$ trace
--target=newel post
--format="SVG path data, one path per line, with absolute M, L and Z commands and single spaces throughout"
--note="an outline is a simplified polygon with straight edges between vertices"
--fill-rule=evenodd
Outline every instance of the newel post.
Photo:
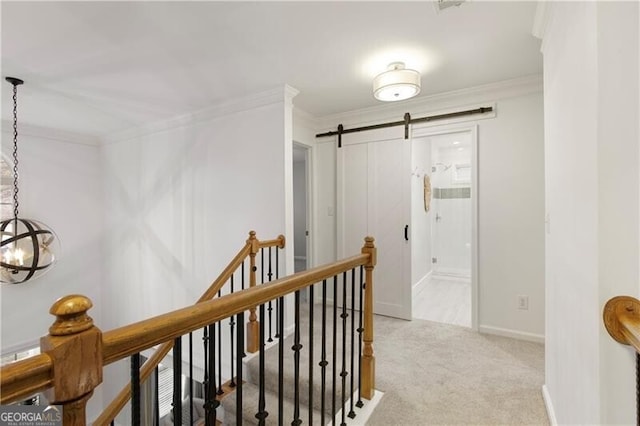
M 259 341 L 260 325 L 257 320 L 256 309 L 255 306 L 250 309 L 249 321 L 246 326 L 247 343 L 246 344 L 246 351 L 250 353 L 256 353 L 259 349 Z M 254 288 L 256 285 L 256 255 L 259 250 L 259 241 L 257 240 L 255 231 L 250 231 L 247 243 L 250 244 L 250 269 L 249 273 L 250 283 L 250 288 Z
M 362 397 L 369 400 L 373 397 L 375 390 L 375 360 L 373 346 L 373 292 L 374 288 L 373 281 L 373 271 L 377 261 L 377 250 L 375 246 L 373 237 L 366 237 L 361 253 L 370 255 L 368 263 L 364 265 L 365 270 L 364 311 L 364 325 L 363 340 L 364 344 L 362 358 L 362 384 L 361 393 Z
M 102 332 L 94 326 L 92 318 L 87 315 L 87 311 L 92 307 L 92 303 L 87 297 L 79 295 L 70 295 L 59 299 L 51 306 L 50 313 L 56 316 L 56 320 L 49 329 L 49 335 L 42 337 L 40 344 L 41 352 L 47 352 L 53 361 L 53 386 L 45 392 L 47 400 L 53 405 L 63 405 L 63 425 L 68 426 L 84 426 L 86 422 L 86 404 L 95 389 L 102 381 Z

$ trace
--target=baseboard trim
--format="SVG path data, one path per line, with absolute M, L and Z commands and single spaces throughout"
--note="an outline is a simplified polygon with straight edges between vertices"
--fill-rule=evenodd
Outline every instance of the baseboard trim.
M 549 421 L 552 426 L 557 426 L 558 424 L 555 414 L 555 409 L 554 411 L 553 404 L 547 387 L 545 383 L 542 387 L 542 393 L 545 406 Z
M 509 329 L 487 326 L 480 325 L 478 329 L 479 332 L 482 333 L 501 336 L 506 337 L 538 343 L 544 343 L 545 339 L 544 335 L 537 334 L 525 332 Z
M 418 282 L 413 285 L 412 290 L 413 296 L 415 296 L 421 293 L 424 289 L 428 283 L 432 275 L 433 271 L 434 270 L 431 270 L 421 278 Z

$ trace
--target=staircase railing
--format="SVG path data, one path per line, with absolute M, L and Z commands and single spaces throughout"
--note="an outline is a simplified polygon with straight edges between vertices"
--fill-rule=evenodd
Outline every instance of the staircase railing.
M 618 296 L 609 300 L 605 305 L 603 312 L 603 320 L 605 327 L 612 338 L 618 342 L 625 345 L 629 345 L 634 348 L 636 355 L 636 421 L 640 426 L 640 300 L 629 296 Z
M 86 403 L 102 380 L 104 366 L 128 357 L 132 358 L 132 423 L 140 425 L 140 384 L 145 370 L 138 368 L 141 351 L 173 342 L 174 367 L 180 372 L 182 336 L 204 328 L 205 338 L 205 352 L 209 347 L 209 356 L 205 355 L 205 424 L 213 426 L 216 422 L 217 398 L 215 347 L 216 326 L 221 320 L 237 318 L 237 324 L 243 324 L 245 311 L 254 312 L 258 308 L 260 320 L 257 326 L 258 342 L 258 356 L 262 373 L 264 369 L 266 333 L 265 311 L 272 302 L 279 303 L 277 327 L 281 356 L 283 352 L 285 296 L 295 293 L 294 316 L 294 355 L 296 370 L 294 423 L 300 424 L 300 388 L 299 384 L 300 340 L 300 290 L 310 288 L 310 338 L 313 342 L 313 287 L 322 282 L 322 352 L 320 366 L 322 381 L 322 408 L 325 409 L 325 382 L 328 365 L 333 364 L 332 415 L 336 416 L 336 336 L 338 304 L 342 303 L 341 316 L 343 335 L 341 376 L 343 424 L 346 411 L 345 396 L 349 391 L 352 399 L 349 417 L 354 416 L 354 331 L 351 332 L 351 390 L 347 390 L 346 331 L 348 314 L 347 289 L 350 274 L 352 330 L 356 313 L 356 269 L 360 271 L 359 295 L 358 360 L 358 407 L 362 404 L 361 398 L 372 399 L 375 390 L 373 339 L 373 272 L 376 262 L 376 251 L 372 238 L 367 237 L 359 255 L 260 285 L 250 284 L 249 288 L 209 300 L 204 300 L 194 305 L 103 333 L 93 323 L 87 312 L 93 304 L 85 296 L 73 295 L 58 299 L 49 312 L 57 317 L 47 336 L 41 339 L 41 355 L 7 365 L 0 370 L 0 403 L 5 404 L 21 400 L 42 390 L 50 404 L 63 405 L 63 421 L 65 425 L 86 425 Z M 242 424 L 243 402 L 243 377 L 244 327 L 237 326 L 236 374 L 236 424 Z M 325 350 L 327 299 L 327 282 L 333 278 L 333 360 L 328 362 Z M 175 381 L 172 417 L 174 424 L 182 424 L 181 382 Z M 257 417 L 262 424 L 268 415 L 264 400 L 264 378 L 261 378 Z M 279 416 L 282 416 L 282 370 L 279 374 Z M 113 419 L 101 417 L 93 424 L 104 425 Z M 309 386 L 309 412 L 312 417 L 313 397 Z M 190 415 L 193 420 L 193 397 L 190 393 Z M 338 292 L 338 281 L 342 277 L 342 299 Z M 208 297 L 213 297 L 218 291 L 207 291 Z M 313 368 L 313 348 L 309 368 Z M 242 250 L 234 260 L 241 258 Z M 255 272 L 253 261 L 250 268 Z
M 252 288 L 256 285 L 258 269 L 262 271 L 262 283 L 265 282 L 264 275 L 267 268 L 267 263 L 264 259 L 264 249 L 269 250 L 268 265 L 269 282 L 272 278 L 272 248 L 276 248 L 276 260 L 273 264 L 276 272 L 274 277 L 279 278 L 278 267 L 278 249 L 285 248 L 285 238 L 282 234 L 275 239 L 261 241 L 257 239 L 255 231 L 250 231 L 246 243 L 201 296 L 196 303 L 212 300 L 216 295 L 220 296 L 225 286 L 231 282 L 231 288 L 224 291 L 233 294 L 233 275 L 242 267 L 241 289 L 245 289 L 245 262 L 250 258 L 250 267 L 247 274 L 249 278 L 249 284 Z M 26 361 L 34 364 L 23 370 L 13 370 L 18 366 L 14 365 L 5 372 L 4 367 L 0 372 L 0 403 L 3 404 L 20 400 L 41 390 L 35 388 L 35 384 L 31 383 L 29 377 L 36 372 L 40 372 L 40 376 L 48 376 L 48 362 L 45 356 L 42 354 Z M 127 403 L 131 397 L 130 384 L 126 384 L 96 421 L 96 424 L 108 424 L 113 420 Z M 140 370 L 140 380 L 145 381 L 173 347 L 173 341 L 163 343 L 144 364 Z M 257 254 L 262 254 L 260 268 L 257 267 L 256 258 Z M 247 328 L 257 328 L 254 317 L 254 323 L 247 324 Z M 29 375 L 23 376 L 21 371 L 31 371 Z M 44 377 L 32 377 L 40 383 Z M 55 315 L 53 306 L 50 312 Z M 11 374 L 17 374 L 23 377 L 17 377 Z

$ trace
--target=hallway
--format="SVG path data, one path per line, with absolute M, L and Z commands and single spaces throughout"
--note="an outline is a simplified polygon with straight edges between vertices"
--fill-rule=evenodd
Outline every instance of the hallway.
M 385 394 L 367 424 L 372 425 L 481 424 L 506 424 L 515 425 L 528 424 L 549 425 L 540 388 L 544 382 L 544 345 L 491 335 L 480 334 L 461 327 L 420 320 L 405 321 L 376 315 L 375 324 L 376 387 Z

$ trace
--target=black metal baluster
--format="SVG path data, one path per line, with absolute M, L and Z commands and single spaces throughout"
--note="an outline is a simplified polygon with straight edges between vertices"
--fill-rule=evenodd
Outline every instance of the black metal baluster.
M 636 351 L 636 425 L 640 426 L 640 354 Z
M 241 289 L 244 290 L 245 288 L 245 261 L 242 262 L 241 271 Z
M 234 339 L 235 317 L 231 315 L 229 324 L 230 326 L 230 372 L 231 374 L 229 386 L 233 389 L 236 385 L 235 381 L 234 368 Z M 233 295 L 234 289 L 234 274 L 232 274 L 230 278 L 230 284 L 231 292 Z
M 236 393 L 236 426 L 242 426 L 243 420 L 243 361 L 242 361 L 244 350 L 244 326 L 238 326 L 237 331 L 237 343 L 238 347 L 236 364 L 237 372 L 237 377 L 235 395 Z M 244 312 L 242 312 L 237 315 L 237 321 L 239 325 L 244 324 Z
M 273 342 L 272 333 L 272 303 L 271 299 L 268 303 L 268 315 L 269 335 L 268 342 Z M 271 282 L 273 277 L 272 268 L 272 247 L 268 247 L 268 272 L 267 274 L 268 282 Z
M 277 332 L 279 341 L 278 346 L 278 419 L 279 426 L 283 426 L 284 414 L 283 408 L 284 400 L 284 325 L 284 297 L 280 297 L 277 306 L 281 306 L 278 312 L 277 324 L 278 328 Z
M 216 422 L 216 417 L 217 415 L 216 410 L 219 405 L 219 401 L 217 401 L 216 396 L 216 325 L 212 324 L 208 326 L 208 340 L 207 338 L 209 356 L 208 361 L 208 371 L 209 375 L 207 383 L 207 399 L 204 405 L 206 414 L 206 426 L 214 426 Z
M 314 284 L 309 287 L 309 359 L 309 375 L 308 380 L 309 386 L 309 396 L 308 400 L 309 414 L 309 426 L 313 425 L 313 382 L 314 340 L 314 336 L 313 332 L 314 328 Z
M 265 282 L 265 271 L 264 264 L 265 266 L 264 253 L 264 248 L 261 248 L 260 250 L 261 258 L 261 262 L 260 266 L 261 272 L 261 283 L 264 284 Z
M 342 299 L 342 311 L 341 315 L 342 323 L 342 369 L 340 374 L 341 378 L 341 408 L 341 426 L 346 426 L 345 416 L 346 417 L 345 407 L 346 399 L 346 380 L 348 374 L 346 368 L 346 358 L 347 320 L 348 316 L 347 309 L 347 272 L 343 272 L 342 282 L 343 286 Z
M 278 324 L 280 317 L 279 312 L 282 308 L 282 298 L 276 300 L 276 331 L 275 338 L 280 338 L 280 324 Z M 275 252 L 275 275 L 276 281 L 279 277 L 279 252 L 280 248 L 277 248 Z
M 179 337 L 174 340 L 173 355 L 173 412 L 174 424 L 181 425 L 182 423 L 182 345 L 181 347 L 182 339 L 183 338 Z
M 356 404 L 357 407 L 360 408 L 364 405 L 361 397 L 362 377 L 362 335 L 364 330 L 362 325 L 363 319 L 363 300 L 364 278 L 363 273 L 364 269 L 363 266 L 360 266 L 359 295 L 359 325 L 357 330 L 358 332 L 358 400 Z
M 160 417 L 159 412 L 160 414 L 159 405 L 159 368 L 157 365 L 154 370 L 155 388 L 154 415 L 154 426 L 159 426 L 160 421 Z
M 141 354 L 137 353 L 132 355 L 130 364 L 131 370 L 131 422 L 133 426 L 137 426 L 141 425 L 140 410 L 140 355 Z
M 259 401 L 258 412 L 255 416 L 258 420 L 260 426 L 264 425 L 269 412 L 264 409 L 266 408 L 265 393 L 265 329 L 264 325 L 265 317 L 265 307 L 263 303 L 259 308 L 259 320 L 260 324 L 259 331 L 260 340 L 259 345 Z
M 337 348 L 337 305 L 338 301 L 337 290 L 338 275 L 334 276 L 333 289 L 333 334 L 332 361 L 332 416 L 331 420 L 332 424 L 335 424 L 336 408 L 336 370 Z
M 321 349 L 321 360 L 319 364 L 321 368 L 321 424 L 322 426 L 326 425 L 325 416 L 325 409 L 326 411 L 325 402 L 326 380 L 326 367 L 328 363 L 326 359 L 326 314 L 327 292 L 327 284 L 325 278 L 322 285 L 322 326 Z
M 221 396 L 224 392 L 222 384 L 222 380 L 223 376 L 222 371 L 222 321 L 217 322 L 218 332 L 218 357 L 217 355 L 218 363 L 218 388 L 216 394 Z M 221 289 L 218 292 L 218 297 L 221 298 Z
M 356 271 L 354 267 L 351 271 L 351 341 L 351 356 L 350 369 L 351 373 L 350 378 L 350 411 L 348 417 L 352 419 L 356 417 L 356 414 L 354 410 L 354 360 L 355 352 L 354 354 L 355 342 L 355 279 Z
M 242 262 L 241 273 L 241 289 L 244 290 L 245 288 L 245 261 Z M 242 354 L 242 357 L 246 357 L 246 353 L 244 350 L 244 340 L 242 343 L 242 347 L 243 347 L 242 351 L 238 352 Z M 238 323 L 238 328 L 243 328 L 244 330 L 244 320 L 242 323 Z
M 189 419 L 191 425 L 194 421 L 193 410 L 193 342 L 192 333 L 189 333 L 189 407 L 190 405 L 189 414 Z
M 283 249 L 279 247 L 278 247 L 275 252 L 276 259 L 275 260 L 275 278 L 278 279 L 279 279 L 279 250 Z
M 302 347 L 300 343 L 300 292 L 299 290 L 295 292 L 294 301 L 294 345 L 291 347 L 294 352 L 294 419 L 291 424 L 293 426 L 301 425 L 300 412 L 299 384 L 300 378 L 300 351 Z
M 210 418 L 209 413 L 210 407 L 209 402 L 211 398 L 210 389 L 209 364 L 210 366 L 209 345 L 209 339 L 208 332 L 209 326 L 205 326 L 203 329 L 204 371 L 203 383 L 205 404 L 204 403 L 205 413 L 205 426 L 210 426 Z

